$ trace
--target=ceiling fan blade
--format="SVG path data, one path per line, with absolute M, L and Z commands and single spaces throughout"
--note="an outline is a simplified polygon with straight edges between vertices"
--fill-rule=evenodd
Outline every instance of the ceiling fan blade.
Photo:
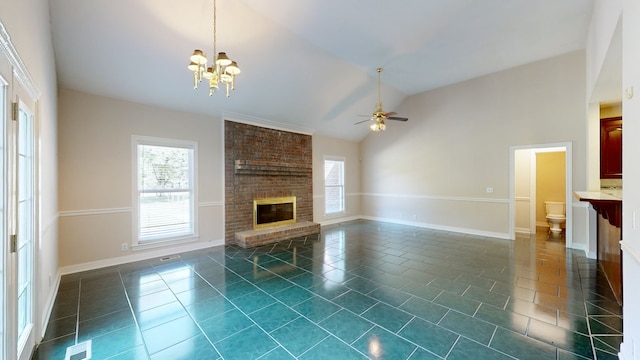
M 364 120 L 354 123 L 354 125 L 360 124 L 366 122 L 373 120 L 371 119 L 368 119 Z
M 404 121 L 408 121 L 408 118 L 400 117 L 387 117 L 388 120 Z
M 385 113 L 385 117 L 390 118 L 388 117 L 393 117 L 391 116 L 398 114 L 395 112 L 388 112 L 390 113 Z

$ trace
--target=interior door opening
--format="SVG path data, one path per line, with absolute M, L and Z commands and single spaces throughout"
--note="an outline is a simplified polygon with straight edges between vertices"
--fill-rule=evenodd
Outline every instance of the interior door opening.
M 552 203 L 564 203 L 565 213 L 565 218 L 563 235 L 566 247 L 572 247 L 573 243 L 572 218 L 572 154 L 571 143 L 555 143 L 524 146 L 515 146 L 511 148 L 511 155 L 510 170 L 511 174 L 510 189 L 510 233 L 514 240 L 517 234 L 535 234 L 537 227 L 548 226 L 545 210 L 545 201 Z M 557 166 L 559 157 L 565 159 Z M 542 160 L 545 159 L 553 159 L 557 153 L 558 157 L 553 160 Z

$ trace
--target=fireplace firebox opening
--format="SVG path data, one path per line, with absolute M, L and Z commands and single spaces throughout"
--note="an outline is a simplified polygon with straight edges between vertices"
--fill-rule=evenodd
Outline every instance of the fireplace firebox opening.
M 290 197 L 264 198 L 254 200 L 254 230 L 265 228 L 277 227 L 278 226 L 296 223 L 296 196 Z

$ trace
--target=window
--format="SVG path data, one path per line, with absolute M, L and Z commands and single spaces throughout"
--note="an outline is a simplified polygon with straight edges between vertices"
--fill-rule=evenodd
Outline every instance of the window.
M 325 159 L 325 214 L 336 214 L 345 212 L 344 189 L 344 160 L 334 159 Z
M 140 137 L 134 137 L 135 153 L 134 159 L 135 167 L 135 185 L 134 218 L 135 230 L 134 245 L 140 245 L 163 241 L 194 238 L 196 234 L 196 221 L 197 217 L 195 203 L 196 198 L 195 173 L 194 165 L 197 158 L 197 143 L 177 140 Z

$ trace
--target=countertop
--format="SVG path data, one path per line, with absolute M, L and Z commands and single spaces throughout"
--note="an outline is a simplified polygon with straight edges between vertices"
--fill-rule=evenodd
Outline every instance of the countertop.
M 583 201 L 595 200 L 598 201 L 622 201 L 622 189 L 603 189 L 600 191 L 575 191 L 574 195 L 578 200 Z

